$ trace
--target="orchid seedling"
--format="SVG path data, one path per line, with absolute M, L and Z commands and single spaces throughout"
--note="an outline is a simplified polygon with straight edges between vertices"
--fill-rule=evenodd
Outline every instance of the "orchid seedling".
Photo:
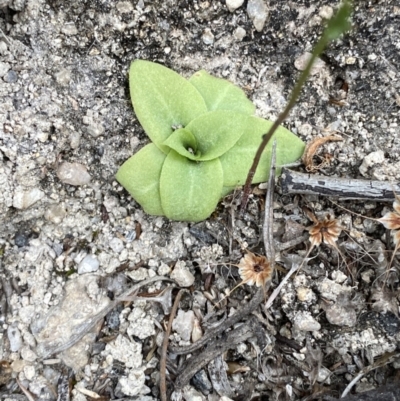
M 151 141 L 125 162 L 117 172 L 116 177 L 119 182 L 143 208 L 148 214 L 164 216 L 172 220 L 197 222 L 208 218 L 215 209 L 220 199 L 245 182 L 247 173 L 264 134 L 269 131 L 273 122 L 254 116 L 255 107 L 242 90 L 228 81 L 214 77 L 202 70 L 195 73 L 188 79 L 159 64 L 142 60 L 135 60 L 131 65 L 129 75 L 130 93 L 135 113 L 144 130 Z M 278 167 L 293 162 L 300 158 L 304 149 L 304 144 L 299 138 L 280 125 L 273 136 L 279 145 L 276 156 Z M 268 180 L 271 146 L 267 146 L 261 156 L 260 162 L 254 176 L 253 183 L 260 183 Z

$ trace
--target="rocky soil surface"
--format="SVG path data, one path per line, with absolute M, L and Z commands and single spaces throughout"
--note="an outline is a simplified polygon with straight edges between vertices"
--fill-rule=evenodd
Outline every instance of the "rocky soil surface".
M 327 0 L 225 0 L 221 1 L 157 0 L 0 0 L 0 337 L 0 395 L 2 399 L 59 400 L 160 400 L 160 348 L 178 287 L 186 288 L 171 329 L 170 344 L 185 347 L 250 303 L 258 293 L 252 286 L 242 286 L 226 299 L 226 295 L 240 280 L 236 266 L 248 250 L 263 255 L 264 188 L 254 188 L 245 216 L 238 216 L 239 192 L 224 199 L 209 220 L 194 225 L 146 215 L 114 178 L 120 164 L 149 141 L 133 113 L 129 96 L 127 71 L 132 60 L 143 59 L 159 62 L 187 77 L 199 69 L 229 80 L 244 89 L 263 118 L 274 119 L 282 111 L 304 61 L 339 2 Z M 270 308 L 257 307 L 212 341 L 226 346 L 231 330 L 242 330 L 243 340 L 203 367 L 187 385 L 187 356 L 169 350 L 167 364 L 168 399 L 201 400 L 321 400 L 339 397 L 354 379 L 353 394 L 398 382 L 399 304 L 399 263 L 390 234 L 379 222 L 358 216 L 379 218 L 393 208 L 391 204 L 352 201 L 338 203 L 360 215 L 350 213 L 325 198 L 281 194 L 277 185 L 274 201 L 274 237 L 281 243 L 302 236 L 311 224 L 306 209 L 321 219 L 328 213 L 335 216 L 343 230 L 334 247 L 324 244 L 313 250 L 300 272 L 286 284 Z M 345 140 L 326 144 L 320 153 L 328 162 L 318 175 L 400 181 L 400 3 L 396 0 L 358 1 L 353 13 L 353 31 L 327 48 L 285 125 L 305 141 L 335 133 Z M 304 258 L 311 244 L 307 240 L 277 255 L 280 262 L 270 287 L 275 288 L 293 264 Z M 244 324 L 252 333 L 243 332 Z

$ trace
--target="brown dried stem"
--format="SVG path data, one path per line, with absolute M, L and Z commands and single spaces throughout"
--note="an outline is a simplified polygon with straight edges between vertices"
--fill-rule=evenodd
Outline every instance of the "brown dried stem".
M 171 330 L 173 321 L 175 317 L 180 300 L 183 294 L 187 290 L 180 290 L 177 295 L 172 308 L 167 327 L 163 340 L 160 356 L 160 395 L 161 401 L 167 401 L 166 371 L 167 349 L 168 347 L 169 337 Z

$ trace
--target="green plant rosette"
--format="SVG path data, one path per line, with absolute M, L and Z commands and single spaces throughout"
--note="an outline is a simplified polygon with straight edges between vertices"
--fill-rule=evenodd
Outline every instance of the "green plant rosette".
M 172 220 L 197 222 L 206 219 L 215 209 L 219 200 L 237 186 L 243 185 L 262 137 L 271 128 L 272 122 L 253 116 L 255 108 L 242 90 L 225 80 L 213 77 L 204 71 L 197 72 L 188 80 L 171 70 L 158 64 L 142 60 L 136 60 L 131 65 L 129 78 L 131 98 L 136 116 L 152 142 L 145 146 L 125 162 L 117 172 L 116 178 L 148 214 L 165 216 Z M 273 137 L 277 140 L 277 166 L 297 161 L 303 153 L 304 145 L 300 139 L 283 127 L 279 127 Z M 271 145 L 267 145 L 252 182 L 257 183 L 267 181 L 270 162 Z

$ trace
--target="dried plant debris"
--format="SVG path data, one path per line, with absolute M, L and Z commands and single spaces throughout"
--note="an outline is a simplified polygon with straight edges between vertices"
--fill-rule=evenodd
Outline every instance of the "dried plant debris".
M 264 287 L 268 281 L 270 281 L 272 277 L 273 270 L 270 263 L 265 256 L 256 255 L 249 251 L 247 253 L 240 261 L 238 266 L 239 270 L 239 274 L 242 280 L 242 283 L 250 286 L 255 284 L 258 287 Z
M 320 147 L 322 147 L 325 143 L 334 141 L 335 142 L 339 141 L 343 141 L 343 137 L 336 135 L 331 135 L 324 137 L 320 138 L 320 137 L 315 138 L 307 144 L 302 157 L 302 161 L 304 164 L 308 172 L 315 172 L 329 165 L 333 156 L 327 153 L 322 156 L 322 160 L 317 164 L 314 163 L 314 157 L 316 157 Z

